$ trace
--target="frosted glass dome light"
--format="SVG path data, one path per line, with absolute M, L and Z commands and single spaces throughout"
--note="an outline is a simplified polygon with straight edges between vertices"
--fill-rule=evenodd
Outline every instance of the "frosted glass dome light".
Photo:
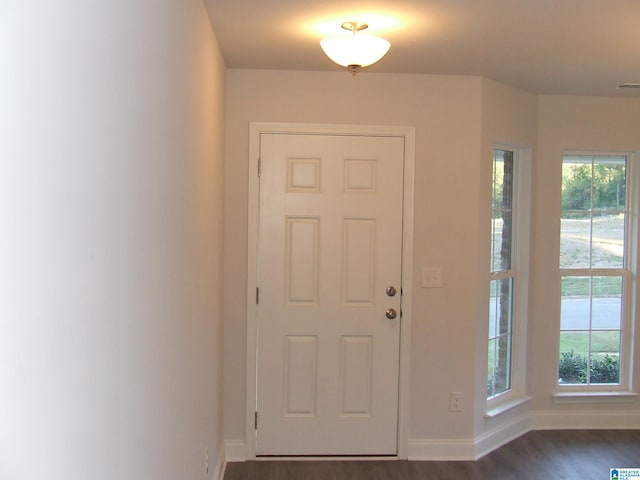
M 327 56 L 336 63 L 349 69 L 354 75 L 362 68 L 377 62 L 387 53 L 390 47 L 390 43 L 386 40 L 381 38 L 357 33 L 369 27 L 366 23 L 350 22 L 342 23 L 342 28 L 353 32 L 353 35 L 340 37 L 329 37 L 320 41 L 321 47 Z

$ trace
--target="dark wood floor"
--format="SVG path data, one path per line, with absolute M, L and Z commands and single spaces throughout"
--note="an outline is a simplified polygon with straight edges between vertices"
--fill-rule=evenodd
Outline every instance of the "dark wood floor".
M 256 461 L 227 464 L 224 480 L 395 480 L 417 479 L 452 480 L 561 480 L 610 480 L 609 469 L 615 467 L 640 468 L 640 430 L 573 430 L 569 431 L 532 431 L 475 462 L 375 461 Z

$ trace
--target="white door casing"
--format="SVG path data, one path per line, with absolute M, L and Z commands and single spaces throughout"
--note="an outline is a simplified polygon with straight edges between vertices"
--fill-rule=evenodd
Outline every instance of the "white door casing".
M 410 296 L 410 269 L 406 268 L 411 246 L 412 192 L 413 155 L 412 130 L 380 133 L 381 127 L 358 129 L 293 125 L 252 124 L 252 154 L 258 139 L 261 158 L 260 196 L 250 187 L 249 294 L 260 285 L 260 304 L 248 301 L 248 346 L 247 421 L 253 420 L 252 411 L 259 411 L 257 435 L 252 421 L 247 427 L 246 458 L 256 455 L 396 455 L 403 459 L 406 442 L 406 414 Z M 387 318 L 387 308 L 397 311 L 396 319 Z M 398 293 L 390 297 L 385 291 L 391 285 Z M 250 211 L 258 199 L 260 213 Z M 253 223 L 258 215 L 259 229 Z

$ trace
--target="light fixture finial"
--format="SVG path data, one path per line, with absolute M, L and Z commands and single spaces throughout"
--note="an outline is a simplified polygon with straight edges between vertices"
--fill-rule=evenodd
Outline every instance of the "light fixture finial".
M 362 31 L 368 28 L 368 24 L 363 22 L 359 22 L 351 21 L 349 22 L 345 22 L 340 25 L 342 29 L 350 31 L 354 33 Z

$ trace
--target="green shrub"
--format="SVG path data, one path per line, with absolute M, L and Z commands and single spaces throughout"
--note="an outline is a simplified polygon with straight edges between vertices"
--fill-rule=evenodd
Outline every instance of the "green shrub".
M 587 383 L 587 360 L 572 350 L 569 352 L 562 352 L 559 365 L 559 381 L 563 384 L 582 384 Z
M 559 381 L 563 384 L 587 384 L 587 359 L 576 353 L 573 350 L 569 352 L 562 352 L 559 365 Z M 589 378 L 590 384 L 619 383 L 619 357 L 605 354 L 603 359 L 593 358 L 590 364 Z
M 590 379 L 591 383 L 619 383 L 619 357 L 615 356 L 610 356 L 609 354 L 605 354 L 601 361 L 594 358 L 591 363 Z

